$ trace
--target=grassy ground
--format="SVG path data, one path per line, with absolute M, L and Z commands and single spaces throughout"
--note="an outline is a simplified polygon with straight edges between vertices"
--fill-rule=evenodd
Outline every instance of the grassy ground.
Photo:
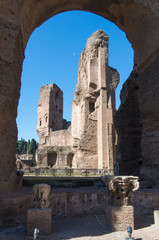
M 61 177 L 43 176 L 24 176 L 23 179 L 23 185 L 28 186 L 36 184 L 44 183 L 48 184 L 52 186 L 59 187 L 75 187 L 79 185 L 86 186 L 92 186 L 94 181 L 99 179 L 99 177 Z

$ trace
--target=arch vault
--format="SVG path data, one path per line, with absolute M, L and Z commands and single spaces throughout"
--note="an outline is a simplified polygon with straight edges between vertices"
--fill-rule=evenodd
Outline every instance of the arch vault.
M 17 134 L 17 129 L 16 122 L 18 101 L 20 96 L 21 74 L 25 48 L 29 38 L 34 29 L 40 25 L 45 21 L 55 15 L 62 12 L 72 10 L 79 10 L 88 11 L 99 15 L 115 23 L 120 29 L 124 31 L 134 50 L 135 58 L 135 62 L 138 66 L 138 72 L 139 76 L 138 83 L 138 108 L 141 113 L 142 119 L 142 131 L 140 144 L 141 146 L 141 154 L 145 174 L 153 173 L 158 165 L 159 147 L 159 136 L 158 132 L 159 126 L 159 81 L 157 81 L 159 77 L 159 43 L 158 39 L 159 33 L 159 9 L 158 0 L 151 1 L 147 0 L 69 0 L 17 0 L 13 1 L 9 0 L 1 0 L 0 7 L 0 187 L 2 193 L 14 191 L 15 187 L 16 171 L 15 162 L 15 158 Z

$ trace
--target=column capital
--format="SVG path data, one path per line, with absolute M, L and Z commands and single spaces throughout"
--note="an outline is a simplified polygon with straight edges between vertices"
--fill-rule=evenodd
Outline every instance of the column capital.
M 103 176 L 102 179 L 108 188 L 110 192 L 110 204 L 114 206 L 126 206 L 130 205 L 130 192 L 132 191 L 136 191 L 139 187 L 138 177 L 134 176 Z

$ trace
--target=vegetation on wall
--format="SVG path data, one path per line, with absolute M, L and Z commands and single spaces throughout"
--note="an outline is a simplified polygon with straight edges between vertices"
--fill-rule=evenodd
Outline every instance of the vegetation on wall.
M 17 141 L 16 154 L 21 154 L 19 155 L 24 154 L 33 154 L 37 148 L 38 146 L 38 144 L 35 139 L 33 139 L 30 141 L 31 140 L 26 141 L 25 139 L 21 138 L 22 139 Z

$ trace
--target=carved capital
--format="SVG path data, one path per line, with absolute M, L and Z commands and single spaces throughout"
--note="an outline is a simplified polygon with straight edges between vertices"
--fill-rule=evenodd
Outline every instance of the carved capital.
M 110 192 L 110 198 L 109 200 L 111 205 L 119 206 L 123 206 L 126 205 L 126 206 L 130 205 L 130 192 L 133 191 L 137 190 L 139 187 L 138 177 L 130 176 L 103 176 L 102 179 L 108 188 Z
M 50 205 L 49 197 L 51 186 L 46 184 L 35 184 L 33 187 L 33 197 L 34 195 L 33 204 L 33 208 L 39 208 L 41 209 L 48 208 Z

